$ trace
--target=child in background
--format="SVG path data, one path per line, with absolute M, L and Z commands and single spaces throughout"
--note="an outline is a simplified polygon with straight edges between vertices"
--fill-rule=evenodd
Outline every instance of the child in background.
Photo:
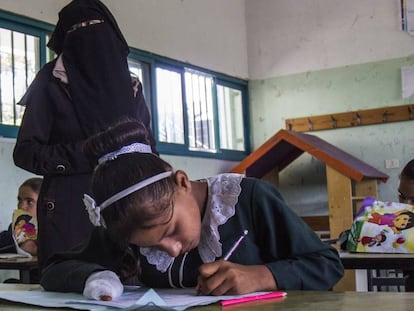
M 398 190 L 399 194 L 399 202 L 414 205 L 414 159 L 412 159 L 412 160 L 408 162 L 401 172 L 400 177 L 400 181 Z
M 41 186 L 42 182 L 42 178 L 35 177 L 28 179 L 21 184 L 18 191 L 18 202 L 17 209 L 21 210 L 26 212 L 36 219 L 37 211 L 37 204 L 38 196 Z M 12 224 L 10 224 L 8 229 L 0 233 L 0 253 L 16 253 L 17 251 L 13 237 L 13 231 Z M 37 243 L 35 237 L 31 236 L 31 237 L 20 244 L 19 247 L 26 252 L 32 255 L 37 255 Z
M 414 205 L 414 159 L 410 160 L 403 169 L 400 175 L 400 181 L 398 190 L 399 194 L 399 202 Z M 404 271 L 405 283 L 405 291 L 410 292 L 414 291 L 414 270 L 408 270 Z
M 51 258 L 50 264 L 43 272 L 41 284 L 47 291 L 82 292 L 86 297 L 94 299 L 113 299 L 122 294 L 122 283 L 127 284 L 138 281 L 147 286 L 157 288 L 196 287 L 201 295 L 243 294 L 256 291 L 285 290 L 329 290 L 343 276 L 343 268 L 337 251 L 320 240 L 317 236 L 284 202 L 277 190 L 266 182 L 236 174 L 223 174 L 203 180 L 191 181 L 183 170 L 173 170 L 170 164 L 151 152 L 147 132 L 141 122 L 125 121 L 91 138 L 85 146 L 85 153 L 99 163 L 95 169 L 92 182 L 92 197 L 85 195 L 84 202 L 88 209 L 91 221 L 97 226 L 86 245 L 70 253 L 58 254 Z M 222 259 L 246 229 L 248 233 L 228 260 Z

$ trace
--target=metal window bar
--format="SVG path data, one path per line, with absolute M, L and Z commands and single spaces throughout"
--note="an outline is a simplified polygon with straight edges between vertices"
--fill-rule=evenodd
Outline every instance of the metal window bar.
M 202 148 L 203 144 L 203 134 L 200 138 L 200 132 L 199 127 L 201 130 L 201 134 L 203 126 L 200 126 L 200 122 L 202 119 L 202 107 L 200 97 L 199 85 L 198 80 L 198 75 L 194 73 L 188 73 L 189 77 L 187 81 L 191 84 L 189 89 L 190 91 L 189 98 L 192 106 L 191 115 L 188 116 L 192 123 L 193 140 L 190 141 L 191 147 L 196 148 Z
M 200 113 L 199 126 L 199 134 L 198 132 L 199 141 L 201 141 L 200 147 L 204 149 L 206 148 L 210 149 L 209 140 L 208 124 L 207 109 L 208 111 L 206 93 L 202 94 L 202 90 L 206 91 L 206 88 L 205 83 L 206 85 L 205 77 L 201 76 L 198 76 L 198 83 L 199 97 L 198 95 L 199 101 L 199 109 Z
M 196 147 L 197 135 L 196 126 L 196 116 L 195 118 L 196 112 L 196 106 L 194 98 L 194 92 L 195 94 L 194 88 L 194 84 L 192 83 L 192 79 L 193 75 L 191 73 L 190 76 L 192 78 L 187 80 L 191 83 L 191 84 L 189 88 L 186 89 L 188 89 L 190 93 L 189 96 L 192 108 L 192 115 L 189 115 L 189 120 L 193 121 L 192 122 L 192 129 L 194 140 L 192 143 L 190 140 L 191 147 Z
M 187 98 L 191 105 L 188 117 L 191 123 L 190 129 L 192 133 L 193 138 L 190 142 L 190 147 L 204 150 L 215 151 L 214 138 L 211 134 L 214 129 L 211 128 L 209 113 L 211 113 L 209 105 L 209 94 L 211 98 L 211 91 L 209 87 L 209 77 L 188 71 L 189 78 L 185 81 L 190 84 L 186 86 L 187 92 Z
M 214 113 L 208 108 L 210 108 L 209 103 L 209 99 L 208 95 L 210 94 L 211 97 L 211 84 L 209 83 L 211 80 L 204 77 L 204 84 L 205 104 L 205 114 L 206 126 L 208 145 L 210 150 L 215 149 L 214 140 L 214 135 L 211 135 L 212 131 L 211 126 L 213 126 L 209 123 L 211 123 L 210 113 Z
M 16 76 L 15 67 L 15 63 L 14 42 L 14 32 L 11 32 L 11 54 L 12 60 L 11 58 L 12 85 L 12 96 L 13 116 L 13 124 L 16 124 L 16 106 L 15 108 L 16 100 L 15 80 Z

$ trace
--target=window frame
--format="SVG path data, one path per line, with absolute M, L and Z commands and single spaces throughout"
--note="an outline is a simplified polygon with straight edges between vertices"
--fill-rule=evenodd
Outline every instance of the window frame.
M 35 36 L 39 38 L 39 44 L 40 68 L 46 63 L 48 50 L 46 46 L 47 42 L 46 43 L 47 37 L 54 29 L 54 25 L 39 21 L 33 19 L 20 16 L 13 13 L 0 10 L 0 27 L 7 29 L 11 31 L 15 31 L 30 35 Z M 0 123 L 0 137 L 12 138 L 16 138 L 18 134 L 19 126 L 15 125 L 11 125 L 5 124 Z
M 158 141 L 158 127 L 153 125 L 153 129 L 158 151 L 162 154 L 218 159 L 235 161 L 239 161 L 245 158 L 250 152 L 250 140 L 249 136 L 250 130 L 248 102 L 248 81 L 240 79 L 186 63 L 152 53 L 140 50 L 134 48 L 130 48 L 129 58 L 149 65 L 150 86 L 144 81 L 144 88 L 150 89 L 151 100 L 147 100 L 147 104 L 151 110 L 152 120 L 153 124 L 158 124 L 157 115 L 157 105 L 155 102 L 157 92 L 156 85 L 156 76 L 155 72 L 157 67 L 174 71 L 181 74 L 183 101 L 183 110 L 184 130 L 186 134 L 184 138 L 185 144 L 178 144 L 162 142 Z M 212 152 L 196 150 L 190 150 L 189 146 L 188 127 L 188 120 L 186 112 L 185 88 L 184 75 L 187 69 L 211 76 L 213 79 L 213 97 L 215 134 L 216 148 L 217 152 Z M 233 88 L 240 91 L 242 95 L 242 111 L 244 130 L 244 141 L 245 151 L 221 149 L 218 130 L 219 124 L 217 101 L 217 84 L 227 87 Z

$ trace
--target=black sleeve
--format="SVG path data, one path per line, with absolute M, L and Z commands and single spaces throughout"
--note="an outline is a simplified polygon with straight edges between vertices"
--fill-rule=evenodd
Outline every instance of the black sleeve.
M 252 199 L 252 206 L 255 206 L 256 224 L 260 238 L 261 248 L 267 251 L 268 258 L 274 258 L 265 265 L 272 271 L 279 288 L 284 289 L 323 290 L 327 290 L 337 283 L 343 275 L 344 269 L 336 249 L 327 244 L 323 243 L 320 239 L 307 224 L 287 206 L 277 190 L 270 184 L 263 182 L 257 182 L 254 188 Z
M 43 269 L 40 283 L 47 291 L 74 292 L 83 293 L 84 285 L 88 277 L 94 272 L 105 270 L 110 270 L 116 273 L 122 280 L 127 273 L 125 264 L 126 258 L 129 254 L 126 249 L 111 241 L 105 229 L 101 227 L 96 227 L 92 232 L 90 238 L 79 245 L 69 252 L 61 253 L 54 255 L 48 260 L 46 268 Z M 137 265 L 137 261 L 135 261 L 135 268 Z
M 16 253 L 16 249 L 14 241 L 12 235 L 12 228 L 10 223 L 8 230 L 7 230 L 0 232 L 0 253 Z
M 99 265 L 78 260 L 66 260 L 55 263 L 53 263 L 46 267 L 42 272 L 41 284 L 44 289 L 48 291 L 69 292 L 75 292 L 82 293 L 87 279 L 93 272 L 107 270 L 103 267 Z
M 76 139 L 70 135 L 75 132 L 79 131 L 77 121 L 75 121 L 75 115 L 71 110 L 72 108 L 67 94 L 51 74 L 53 63 L 48 63 L 38 74 L 28 89 L 20 103 L 21 105 L 25 105 L 25 111 L 19 131 L 13 153 L 13 158 L 14 162 L 17 166 L 35 174 L 44 176 L 57 174 L 64 175 L 71 175 L 75 173 L 90 173 L 94 169 L 82 152 L 82 148 L 85 139 L 84 137 Z M 52 136 L 60 135 L 59 142 L 52 142 Z M 58 135 L 57 128 L 61 129 Z

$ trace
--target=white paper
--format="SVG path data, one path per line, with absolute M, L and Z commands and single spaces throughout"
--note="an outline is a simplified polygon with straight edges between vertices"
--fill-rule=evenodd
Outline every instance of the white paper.
M 247 295 L 225 296 L 201 296 L 195 295 L 195 288 L 181 289 L 156 289 L 140 288 L 126 289 L 123 295 L 119 298 L 113 301 L 99 301 L 86 299 L 82 294 L 74 293 L 69 293 L 51 292 L 45 291 L 40 288 L 35 288 L 31 290 L 4 290 L 0 291 L 0 298 L 10 301 L 46 307 L 66 307 L 81 310 L 99 311 L 120 310 L 144 310 L 156 306 L 156 310 L 175 310 L 180 311 L 195 306 L 207 305 L 222 300 L 231 299 L 246 296 L 261 294 L 266 292 L 255 293 L 251 293 Z

